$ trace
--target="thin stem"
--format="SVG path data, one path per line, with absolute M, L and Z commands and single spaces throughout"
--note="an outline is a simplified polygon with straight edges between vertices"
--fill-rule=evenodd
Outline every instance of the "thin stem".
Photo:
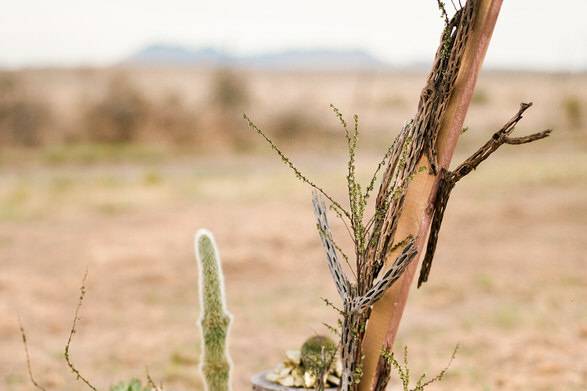
M 334 211 L 337 216 L 343 223 L 349 236 L 355 245 L 356 245 L 355 239 L 353 234 L 352 233 L 350 228 L 347 223 L 347 222 L 342 214 L 331 204 L 330 207 L 330 209 Z
M 302 174 L 299 170 L 293 163 L 274 143 L 260 128 L 258 128 L 246 114 L 243 114 L 243 117 L 248 123 L 249 128 L 255 131 L 262 137 L 279 156 L 284 163 L 292 170 L 298 179 L 307 184 L 313 188 L 318 191 L 323 195 L 345 215 L 350 221 L 351 217 L 349 212 L 345 210 L 342 206 L 327 193 L 321 188 Z
M 365 200 L 369 198 L 370 194 L 374 188 L 378 175 L 380 171 L 396 149 L 397 142 L 399 141 L 397 137 L 392 144 L 388 148 L 384 156 L 378 164 L 374 173 L 366 189 L 364 196 Z
M 18 321 L 22 340 L 25 352 L 26 357 L 27 371 L 29 379 L 35 388 L 42 391 L 46 391 L 46 389 L 37 382 L 34 377 L 32 369 L 31 362 L 26 333 L 22 324 L 22 321 L 19 315 Z
M 77 331 L 77 323 L 79 320 L 79 312 L 84 300 L 86 292 L 86 282 L 88 274 L 88 270 L 86 270 L 82 282 L 80 289 L 80 294 L 78 302 L 75 311 L 74 317 L 64 352 L 65 359 L 68 366 L 75 375 L 77 379 L 85 383 L 88 387 L 94 391 L 98 391 L 96 387 L 89 382 L 79 371 L 75 366 L 71 360 L 70 351 L 73 336 Z

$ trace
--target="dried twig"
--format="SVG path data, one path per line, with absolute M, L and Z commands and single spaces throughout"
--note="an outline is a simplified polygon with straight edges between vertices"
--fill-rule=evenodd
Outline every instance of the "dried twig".
M 451 365 L 458 351 L 459 345 L 457 345 L 453 351 L 446 366 L 435 376 L 427 380 L 425 373 L 419 377 L 415 387 L 410 388 L 411 378 L 408 360 L 408 351 L 407 347 L 404 347 L 403 354 L 403 363 L 400 363 L 387 345 L 381 352 L 378 368 L 381 371 L 373 388 L 374 391 L 384 391 L 386 388 L 390 378 L 392 368 L 395 368 L 402 384 L 402 389 L 405 391 L 422 391 L 428 386 L 443 379 Z
M 335 310 L 339 315 L 344 315 L 344 310 L 342 309 L 337 306 L 327 298 L 323 297 L 321 297 L 322 301 L 324 302 L 326 306 L 331 308 Z
M 146 375 L 147 383 L 152 389 L 152 391 L 163 391 L 163 386 L 158 386 L 154 381 L 150 374 L 148 367 L 144 370 L 146 371 Z
M 527 136 L 515 138 L 516 137 L 509 137 L 518 123 L 523 117 L 524 112 L 532 106 L 532 103 L 521 103 L 518 111 L 500 130 L 493 134 L 490 140 L 488 141 L 466 160 L 462 163 L 452 172 L 454 176 L 454 181 L 456 182 L 476 168 L 482 162 L 486 159 L 503 144 L 517 145 L 531 142 L 542 139 L 549 136 L 552 130 L 550 129 Z
M 447 13 L 445 5 L 443 1 L 441 0 L 437 0 L 437 2 L 439 9 L 441 13 L 441 17 L 444 19 L 445 25 L 448 25 L 449 21 L 448 13 Z M 453 5 L 454 7 L 454 2 Z
M 322 325 L 329 331 L 333 334 L 339 337 L 341 336 L 340 330 L 333 326 L 325 322 L 322 322 Z
M 88 274 L 88 270 L 86 270 L 82 282 L 80 289 L 80 294 L 78 302 L 75 310 L 74 317 L 64 352 L 64 356 L 67 364 L 70 369 L 75 375 L 77 380 L 80 380 L 88 386 L 88 387 L 94 391 L 98 391 L 96 387 L 88 381 L 85 377 L 81 375 L 80 371 L 76 368 L 71 359 L 70 350 L 71 345 L 73 336 L 77 331 L 77 324 L 79 320 L 79 312 L 84 300 L 86 292 L 86 282 Z
M 243 114 L 243 118 L 247 121 L 249 128 L 253 130 L 263 138 L 278 155 L 283 162 L 285 164 L 291 169 L 299 180 L 307 184 L 319 192 L 330 201 L 335 208 L 343 215 L 350 219 L 351 216 L 349 212 L 341 206 L 339 202 L 337 201 L 324 190 L 304 175 L 294 164 L 268 136 L 245 114 Z
M 22 323 L 20 315 L 18 321 L 21 335 L 26 357 L 27 370 L 29 379 L 35 388 L 42 391 L 46 391 L 46 389 L 37 382 L 33 375 L 30 356 L 28 347 L 27 336 Z
M 548 129 L 544 131 L 521 137 L 510 137 L 516 126 L 523 117 L 524 112 L 532 106 L 532 103 L 521 103 L 518 112 L 496 132 L 492 136 L 489 140 L 472 155 L 462 163 L 453 171 L 442 170 L 439 188 L 434 205 L 434 210 L 430 233 L 425 256 L 422 262 L 422 266 L 418 282 L 418 287 L 428 280 L 442 222 L 445 210 L 452 190 L 457 182 L 476 168 L 503 144 L 518 145 L 528 143 L 542 139 L 549 136 L 553 130 Z
M 450 357 L 448 362 L 444 368 L 434 377 L 426 381 L 425 380 L 425 375 L 421 376 L 415 389 L 417 391 L 424 389 L 427 386 L 435 382 L 443 379 L 453 362 L 459 349 L 459 345 L 456 345 L 454 350 Z

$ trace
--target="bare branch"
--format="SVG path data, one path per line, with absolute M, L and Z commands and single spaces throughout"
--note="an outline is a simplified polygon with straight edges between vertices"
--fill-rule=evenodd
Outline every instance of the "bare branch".
M 327 298 L 323 297 L 321 299 L 323 300 L 326 306 L 330 307 L 336 311 L 341 315 L 344 315 L 344 310 L 338 307 Z
M 418 382 L 417 388 L 415 389 L 416 391 L 421 390 L 433 383 L 442 380 L 446 374 L 453 362 L 459 349 L 459 345 L 457 344 L 451 355 L 447 364 L 437 375 L 429 380 L 424 382 L 426 376 L 422 376 Z
M 322 325 L 327 328 L 330 332 L 339 337 L 341 336 L 341 334 L 340 330 L 333 326 L 325 322 L 322 322 Z
M 444 19 L 445 25 L 448 25 L 449 21 L 449 19 L 445 6 L 444 2 L 441 0 L 437 0 L 437 2 L 439 9 L 441 13 L 441 17 Z
M 77 380 L 80 380 L 84 383 L 91 389 L 94 391 L 98 391 L 97 388 L 86 379 L 75 366 L 71 360 L 70 349 L 73 337 L 73 336 L 77 331 L 77 323 L 79 320 L 79 312 L 84 300 L 86 292 L 86 283 L 88 272 L 86 269 L 82 282 L 80 289 L 80 294 L 78 302 L 75 310 L 74 317 L 64 352 L 64 356 L 67 364 L 76 377 Z
M 551 133 L 552 131 L 553 130 L 549 129 L 544 131 L 532 134 L 527 136 L 514 138 L 508 137 L 506 137 L 505 142 L 506 143 L 512 145 L 516 145 L 528 143 L 548 137 Z
M 19 315 L 18 322 L 26 357 L 27 370 L 29 379 L 35 388 L 42 391 L 46 391 L 46 389 L 37 382 L 34 377 L 33 374 L 30 357 L 26 333 L 22 324 L 22 322 Z
M 333 211 L 336 215 L 342 222 L 346 229 L 349 236 L 355 245 L 356 245 L 355 238 L 344 216 L 332 203 L 329 208 L 329 209 Z
M 369 198 L 370 194 L 374 188 L 376 183 L 378 174 L 391 156 L 395 152 L 398 139 L 397 137 L 392 144 L 388 148 L 385 154 L 378 164 L 365 191 L 364 198 L 367 199 Z
M 148 367 L 146 369 L 146 373 L 147 383 L 152 389 L 152 391 L 163 391 L 163 386 L 158 386 L 154 381 L 150 374 Z
M 457 353 L 459 346 L 457 345 L 453 351 L 448 363 L 437 375 L 432 378 L 427 380 L 426 376 L 424 373 L 419 377 L 416 386 L 410 389 L 411 377 L 408 362 L 408 351 L 407 346 L 404 347 L 403 354 L 403 365 L 397 360 L 392 352 L 390 347 L 387 344 L 382 350 L 379 359 L 380 366 L 378 366 L 379 374 L 377 381 L 373 389 L 375 391 L 384 391 L 391 376 L 391 369 L 395 368 L 398 373 L 404 391 L 422 391 L 428 386 L 443 379 L 451 365 Z
M 531 107 L 533 103 L 521 103 L 518 112 L 496 132 L 492 136 L 489 140 L 472 155 L 462 163 L 453 171 L 442 170 L 438 192 L 434 204 L 434 210 L 426 252 L 423 260 L 418 283 L 418 287 L 428 280 L 442 222 L 445 210 L 452 190 L 457 182 L 475 169 L 503 144 L 516 145 L 524 144 L 539 140 L 547 137 L 551 134 L 552 130 L 548 130 L 521 137 L 510 137 L 516 126 L 523 117 L 524 112 Z
M 253 130 L 263 137 L 270 146 L 279 156 L 284 163 L 293 171 L 297 178 L 319 192 L 325 197 L 343 214 L 348 218 L 351 219 L 350 213 L 346 210 L 324 190 L 317 185 L 312 181 L 306 177 L 280 149 L 274 143 L 260 128 L 258 128 L 246 114 L 243 114 L 243 118 L 247 121 L 249 128 Z
M 524 112 L 532 106 L 532 103 L 521 103 L 518 112 L 499 130 L 493 134 L 491 138 L 472 155 L 457 167 L 453 172 L 455 183 L 476 168 L 503 144 L 508 144 L 515 145 L 527 143 L 547 137 L 552 131 L 548 130 L 523 137 L 517 138 L 512 138 L 508 136 L 515 130 L 515 127 L 523 117 Z
M 439 174 L 440 178 L 439 186 L 434 204 L 434 208 L 430 231 L 425 255 L 423 260 L 417 285 L 419 287 L 428 280 L 429 275 L 438 240 L 438 237 L 444 214 L 451 192 L 456 182 L 452 178 L 451 173 L 442 168 Z

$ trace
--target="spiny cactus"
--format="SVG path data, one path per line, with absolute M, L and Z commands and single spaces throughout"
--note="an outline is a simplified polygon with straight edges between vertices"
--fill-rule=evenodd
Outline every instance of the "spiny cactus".
M 231 363 L 227 350 L 227 338 L 231 317 L 226 308 L 223 276 L 218 253 L 212 234 L 208 231 L 200 229 L 195 236 L 195 252 L 199 267 L 200 283 L 200 292 L 201 324 L 203 343 L 203 358 L 201 368 L 208 391 L 230 391 L 230 369 Z

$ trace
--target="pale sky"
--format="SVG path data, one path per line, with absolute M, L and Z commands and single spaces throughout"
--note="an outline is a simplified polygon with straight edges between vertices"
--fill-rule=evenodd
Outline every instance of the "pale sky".
M 351 1 L 329 0 L 164 0 L 106 0 L 98 1 L 76 0 L 4 0 L 0 13 L 0 66 L 84 65 L 113 63 L 145 45 L 162 42 L 193 47 L 214 46 L 240 54 L 296 48 L 356 48 L 365 49 L 385 60 L 398 65 L 431 60 L 442 26 L 435 0 L 359 0 Z M 587 70 L 587 0 L 505 0 L 487 58 L 487 64 L 491 66 L 557 70 Z

